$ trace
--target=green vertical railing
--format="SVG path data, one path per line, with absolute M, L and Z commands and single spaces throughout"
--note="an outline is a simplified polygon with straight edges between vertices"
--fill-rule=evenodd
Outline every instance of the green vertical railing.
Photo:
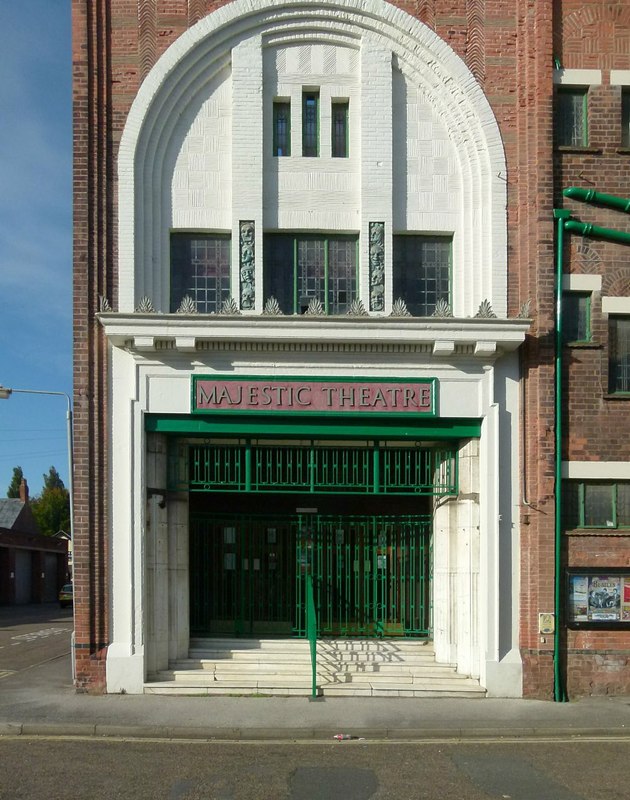
M 317 619 L 312 576 L 309 571 L 306 576 L 306 627 L 310 650 L 312 678 L 312 697 L 317 697 L 317 675 L 316 654 L 317 632 Z

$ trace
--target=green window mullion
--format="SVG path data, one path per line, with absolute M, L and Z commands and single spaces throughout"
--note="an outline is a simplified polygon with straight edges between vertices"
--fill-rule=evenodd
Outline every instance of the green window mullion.
M 245 449 L 245 492 L 251 492 L 252 488 L 252 451 L 251 442 L 247 442 Z
M 298 314 L 298 243 L 297 238 L 294 238 L 293 243 L 293 313 Z
M 584 484 L 580 481 L 579 488 L 579 524 L 580 528 L 585 528 L 585 495 Z
M 328 315 L 329 311 L 329 240 L 325 238 L 324 251 L 324 307 L 326 315 Z
M 380 476 L 380 447 L 379 442 L 375 442 L 373 450 L 373 494 L 379 494 L 381 481 Z
M 618 526 L 617 505 L 617 484 L 613 483 L 611 486 L 612 498 L 612 509 L 613 523 L 615 530 Z

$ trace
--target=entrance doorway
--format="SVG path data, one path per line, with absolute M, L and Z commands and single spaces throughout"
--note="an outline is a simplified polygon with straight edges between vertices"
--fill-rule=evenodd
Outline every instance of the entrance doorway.
M 431 521 L 428 515 L 319 513 L 316 509 L 303 508 L 292 514 L 221 513 L 193 512 L 190 519 L 191 634 L 196 635 L 251 635 L 306 636 L 306 575 L 312 574 L 319 636 L 402 637 L 426 637 L 429 633 L 429 580 Z

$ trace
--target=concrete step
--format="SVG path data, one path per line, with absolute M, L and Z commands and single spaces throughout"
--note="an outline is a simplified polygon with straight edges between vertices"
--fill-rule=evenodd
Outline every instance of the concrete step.
M 189 658 L 171 663 L 168 669 L 151 676 L 144 691 L 155 694 L 242 694 L 311 695 L 311 668 L 309 642 L 303 639 L 236 639 L 227 637 L 220 639 L 194 638 L 191 642 Z M 433 645 L 425 640 L 392 640 L 324 639 L 317 642 L 317 680 L 323 694 L 344 696 L 469 697 L 483 696 L 485 692 L 475 680 L 456 673 L 453 665 L 436 663 Z

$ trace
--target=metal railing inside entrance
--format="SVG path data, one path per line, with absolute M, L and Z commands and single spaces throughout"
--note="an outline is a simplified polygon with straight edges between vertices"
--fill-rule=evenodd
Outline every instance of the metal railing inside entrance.
M 191 631 L 199 635 L 281 635 L 306 636 L 307 575 L 312 576 L 319 636 L 391 636 L 421 637 L 429 634 L 431 519 L 426 516 L 368 515 L 362 516 L 303 514 L 284 516 L 193 514 L 190 521 L 190 571 Z
M 338 447 L 317 445 L 235 444 L 191 444 L 175 443 L 171 444 L 169 485 L 171 489 L 195 492 L 253 492 L 343 494 L 389 494 L 419 496 L 446 496 L 457 492 L 457 454 L 454 448 L 433 448 L 418 446 L 386 446 L 373 441 L 367 446 Z

